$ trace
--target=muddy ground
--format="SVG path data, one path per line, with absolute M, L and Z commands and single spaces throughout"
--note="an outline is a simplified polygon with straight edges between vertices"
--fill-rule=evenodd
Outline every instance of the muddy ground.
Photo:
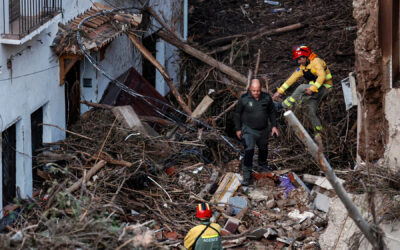
M 236 41 L 234 49 L 212 55 L 217 59 L 229 65 L 233 54 L 233 68 L 246 75 L 249 69 L 254 70 L 256 64 L 257 50 L 261 50 L 258 78 L 268 77 L 270 94 L 285 81 L 298 66 L 292 59 L 291 48 L 296 45 L 306 44 L 318 55 L 326 61 L 333 75 L 334 89 L 320 107 L 320 114 L 325 130 L 324 140 L 325 152 L 335 168 L 352 167 L 355 160 L 356 140 L 356 107 L 346 111 L 340 81 L 354 70 L 354 41 L 356 37 L 355 21 L 352 16 L 352 0 L 314 1 L 309 0 L 303 1 L 287 0 L 281 1 L 279 6 L 270 5 L 261 1 L 245 1 L 223 0 L 214 1 L 198 0 L 189 1 L 189 41 L 204 51 L 211 51 L 218 47 L 226 44 L 207 46 L 213 40 L 231 35 L 252 32 L 262 29 L 273 29 L 297 23 L 307 24 L 305 28 L 300 29 L 277 35 L 267 36 L 252 42 L 246 42 Z M 202 97 L 212 88 L 222 95 L 216 96 L 212 109 L 208 111 L 208 116 L 217 115 L 227 108 L 237 97 L 225 93 L 226 86 L 217 81 L 213 70 L 209 67 L 192 59 L 188 59 L 188 71 L 191 76 L 189 85 L 202 84 L 193 95 L 193 106 L 200 102 Z M 289 152 L 294 155 L 304 153 L 301 146 L 297 146 L 294 139 L 287 130 L 284 120 L 280 118 L 280 128 L 283 136 L 277 140 L 271 140 L 272 159 L 283 157 L 272 150 L 276 148 L 288 148 Z M 224 129 L 227 134 L 234 137 L 234 132 L 232 126 L 232 111 L 216 124 L 219 128 Z M 308 127 L 308 119 L 297 112 L 302 122 Z M 305 167 L 316 168 L 310 157 Z M 287 10 L 279 13 L 273 13 L 274 9 L 283 9 Z M 288 161 L 289 165 L 285 164 L 276 167 L 289 167 L 293 162 Z M 299 83 L 306 83 L 302 78 Z M 295 90 L 295 85 L 288 92 Z M 246 17 L 243 13 L 248 13 Z

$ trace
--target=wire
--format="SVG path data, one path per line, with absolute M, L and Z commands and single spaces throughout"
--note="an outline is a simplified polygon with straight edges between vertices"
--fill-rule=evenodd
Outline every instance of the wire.
M 203 126 L 217 133 L 218 136 L 224 141 L 233 149 L 237 152 L 241 151 L 233 145 L 226 136 L 219 134 L 218 130 L 191 116 L 160 100 L 149 96 L 142 95 L 125 85 L 117 79 L 114 79 L 111 75 L 101 68 L 93 57 L 87 51 L 85 46 L 82 42 L 81 32 L 81 28 L 84 23 L 98 16 L 112 14 L 113 12 L 125 10 L 135 8 L 133 9 L 138 9 L 135 7 L 129 7 L 125 8 L 115 8 L 111 10 L 104 10 L 91 16 L 84 18 L 79 24 L 77 28 L 77 39 L 78 45 L 86 58 L 96 69 L 118 87 L 125 92 L 134 97 L 140 98 L 146 103 L 152 107 L 160 116 L 164 117 L 169 120 L 180 125 L 176 120 L 167 115 L 155 105 L 148 100 L 150 100 L 158 103 L 173 110 L 179 114 L 186 117 Z M 193 131 L 196 131 L 196 129 L 188 125 L 184 124 L 185 127 Z
M 48 68 L 34 72 L 18 76 L 8 78 L 4 79 L 0 79 L 0 81 L 5 81 L 12 80 L 28 76 L 33 75 L 39 73 L 41 73 L 54 68 L 58 67 L 60 65 L 56 65 L 52 66 Z

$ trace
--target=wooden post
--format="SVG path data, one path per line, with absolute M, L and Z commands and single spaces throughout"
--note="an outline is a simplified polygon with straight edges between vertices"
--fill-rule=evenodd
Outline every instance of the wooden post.
M 143 45 L 136 37 L 134 33 L 127 32 L 127 34 L 130 39 L 134 45 L 144 56 L 150 62 L 154 65 L 164 78 L 170 89 L 172 94 L 174 95 L 182 109 L 188 114 L 191 115 L 192 113 L 191 111 L 178 91 L 172 80 L 166 71 L 163 67 L 157 60 Z
M 373 229 L 369 225 L 364 219 L 360 213 L 347 194 L 340 181 L 337 177 L 324 155 L 308 133 L 292 111 L 288 111 L 283 114 L 290 127 L 292 127 L 297 137 L 306 145 L 308 150 L 315 159 L 320 163 L 320 167 L 322 171 L 323 171 L 340 199 L 345 206 L 350 216 L 374 248 L 375 249 L 379 249 L 377 237 L 375 235 Z
M 164 40 L 182 50 L 188 54 L 208 64 L 213 67 L 214 67 L 227 75 L 234 80 L 239 82 L 246 86 L 247 83 L 247 78 L 243 75 L 236 71 L 232 68 L 216 60 L 210 56 L 192 47 L 187 44 L 180 41 L 172 37 L 167 33 L 163 31 L 159 31 L 157 34 Z

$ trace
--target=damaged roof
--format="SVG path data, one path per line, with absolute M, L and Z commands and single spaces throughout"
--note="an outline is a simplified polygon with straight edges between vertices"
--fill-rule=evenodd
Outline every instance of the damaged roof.
M 140 23 L 142 18 L 140 14 L 113 13 L 106 14 L 97 16 L 85 22 L 82 26 L 82 41 L 87 49 L 96 51 L 104 47 L 113 41 L 117 37 L 122 34 L 128 25 L 138 26 Z M 76 33 L 78 26 L 83 19 L 97 14 L 107 10 L 112 10 L 112 8 L 103 4 L 98 3 L 94 3 L 94 5 L 89 9 L 68 22 L 64 25 L 59 22 L 59 29 L 55 38 L 51 46 L 50 46 L 57 55 L 57 56 L 68 55 L 81 55 L 83 54 L 79 47 L 77 40 Z

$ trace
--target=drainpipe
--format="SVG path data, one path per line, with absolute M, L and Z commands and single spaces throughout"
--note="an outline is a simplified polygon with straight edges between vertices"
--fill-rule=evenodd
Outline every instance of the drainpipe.
M 186 43 L 187 39 L 188 33 L 188 0 L 184 0 L 183 13 L 183 20 L 184 24 L 183 25 L 183 39 Z

